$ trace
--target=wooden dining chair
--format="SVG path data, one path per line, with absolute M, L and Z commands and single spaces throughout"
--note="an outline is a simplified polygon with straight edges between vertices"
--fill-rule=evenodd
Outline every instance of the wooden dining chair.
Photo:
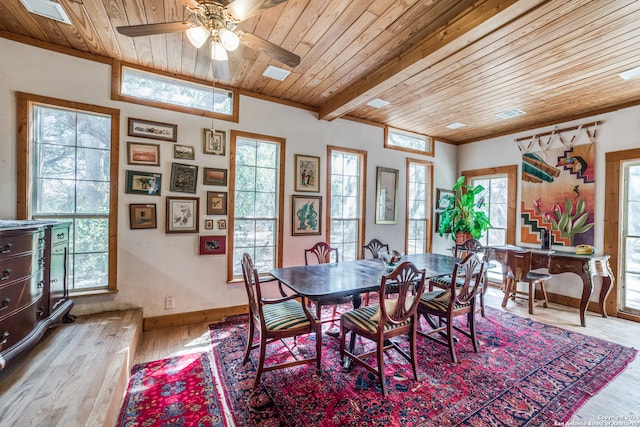
M 321 371 L 321 325 L 317 318 L 309 311 L 305 304 L 301 303 L 296 299 L 303 299 L 300 295 L 292 294 L 282 298 L 274 299 L 267 299 L 262 296 L 260 279 L 258 271 L 254 267 L 250 254 L 244 253 L 241 263 L 244 281 L 249 303 L 249 328 L 246 349 L 242 364 L 246 364 L 253 349 L 259 348 L 259 354 L 258 367 L 253 385 L 254 390 L 258 387 L 263 372 L 309 363 L 316 363 L 316 370 L 319 375 Z M 267 345 L 285 338 L 294 338 L 305 334 L 315 334 L 316 357 L 303 359 L 294 356 L 295 360 L 264 366 Z M 259 341 L 254 345 L 253 339 L 256 329 L 259 333 Z M 282 341 L 285 347 L 291 352 L 290 348 Z
M 419 315 L 423 315 L 426 320 L 431 327 L 429 331 L 418 331 L 419 334 L 441 344 L 449 347 L 452 363 L 458 363 L 454 343 L 454 331 L 458 331 L 472 340 L 474 352 L 478 352 L 478 344 L 475 329 L 475 319 L 477 295 L 483 287 L 485 262 L 479 258 L 477 254 L 471 253 L 462 261 L 457 263 L 454 267 L 451 277 L 455 277 L 456 281 L 451 281 L 447 289 L 426 292 L 421 295 L 417 311 Z M 468 331 L 454 323 L 454 318 L 466 315 Z M 438 318 L 437 324 L 433 318 Z
M 323 264 L 333 262 L 339 262 L 339 252 L 337 248 L 331 247 L 327 242 L 318 242 L 310 248 L 305 250 L 304 255 L 305 265 L 309 265 L 314 263 Z M 346 296 L 334 297 L 330 296 L 329 297 L 319 298 L 313 301 L 316 307 L 316 317 L 322 320 L 321 313 L 322 306 L 333 306 L 331 318 L 320 322 L 322 323 L 330 323 L 331 327 L 327 334 L 331 336 L 337 337 L 339 332 L 332 330 L 336 327 L 336 323 L 339 319 L 338 306 L 352 301 L 352 296 Z
M 478 254 L 482 256 L 482 259 L 488 261 L 488 253 L 489 249 L 483 245 L 479 240 L 472 238 L 460 244 L 456 244 L 453 249 L 453 255 L 458 258 L 465 259 L 468 254 Z M 451 281 L 451 275 L 442 276 L 431 278 L 428 283 L 428 290 L 432 292 L 434 288 L 446 289 L 450 287 Z M 482 283 L 482 287 L 478 292 L 480 303 L 477 309 L 484 318 L 485 316 L 485 307 L 484 298 L 486 291 L 487 278 L 485 277 Z M 487 272 L 485 267 L 484 273 L 486 277 Z
M 366 251 L 370 252 L 372 258 L 377 259 L 379 258 L 379 253 L 382 251 L 390 252 L 389 245 L 383 243 L 375 238 L 370 240 L 367 244 L 361 247 L 361 258 L 364 259 L 366 258 Z
M 529 314 L 534 314 L 534 306 L 541 306 L 548 307 L 548 299 L 546 289 L 546 282 L 553 277 L 547 273 L 538 273 L 530 271 L 531 267 L 532 251 L 523 251 L 509 250 L 506 255 L 507 273 L 507 277 L 505 283 L 504 295 L 501 307 L 505 308 L 509 299 L 513 300 L 520 298 L 528 300 L 528 310 Z M 517 286 L 519 282 L 526 282 L 528 285 L 528 291 L 523 291 L 518 290 Z M 539 285 L 542 299 L 536 301 L 536 285 Z
M 416 266 L 410 262 L 404 261 L 394 271 L 382 276 L 379 292 L 379 304 L 366 306 L 346 312 L 341 317 L 340 356 L 342 363 L 347 357 L 374 374 L 378 376 L 383 396 L 387 396 L 387 392 L 384 369 L 384 352 L 393 348 L 412 364 L 414 379 L 418 379 L 416 342 L 417 322 L 417 310 L 419 298 L 425 288 L 425 270 L 418 270 Z M 376 343 L 376 349 L 357 355 L 353 352 L 345 348 L 346 336 L 349 332 L 370 340 Z M 407 334 L 409 341 L 409 353 L 405 352 L 392 338 Z M 366 361 L 375 355 L 377 362 L 377 368 Z M 396 289 L 396 294 L 389 293 L 387 287 L 391 285 Z

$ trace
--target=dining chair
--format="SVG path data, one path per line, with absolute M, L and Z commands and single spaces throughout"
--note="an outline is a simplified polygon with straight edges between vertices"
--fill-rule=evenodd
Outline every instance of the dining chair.
M 506 255 L 507 273 L 507 277 L 505 283 L 504 295 L 502 303 L 502 308 L 506 307 L 508 300 L 519 298 L 528 300 L 528 310 L 529 314 L 533 314 L 535 306 L 543 305 L 546 309 L 548 306 L 548 299 L 546 289 L 546 281 L 552 278 L 551 274 L 545 273 L 530 272 L 531 266 L 532 252 L 527 250 L 523 251 L 509 250 Z M 523 291 L 518 290 L 517 286 L 519 282 L 524 282 L 528 283 L 528 291 Z M 536 285 L 539 285 L 542 296 L 540 300 L 535 300 L 536 292 Z
M 469 253 L 463 261 L 456 263 L 451 276 L 457 279 L 450 282 L 448 288 L 425 292 L 420 298 L 417 312 L 424 317 L 431 327 L 430 331 L 418 331 L 419 334 L 441 344 L 449 347 L 452 363 L 458 363 L 454 343 L 454 331 L 457 331 L 471 339 L 474 351 L 478 353 L 478 344 L 475 329 L 475 319 L 477 295 L 483 287 L 485 263 L 477 254 Z M 455 324 L 454 319 L 465 314 L 467 318 L 468 331 Z M 434 321 L 433 317 L 438 318 L 438 324 Z
M 361 246 L 361 258 L 365 260 L 367 251 L 370 253 L 373 259 L 379 259 L 379 254 L 382 252 L 390 253 L 389 245 L 381 242 L 379 239 L 373 238 L 365 245 Z M 364 296 L 364 304 L 369 305 L 370 294 L 368 291 Z
M 339 252 L 338 248 L 331 247 L 328 243 L 322 241 L 316 243 L 310 248 L 304 250 L 304 255 L 305 265 L 309 265 L 313 263 L 322 264 L 333 262 L 339 262 Z M 337 337 L 339 332 L 335 331 L 338 312 L 338 306 L 352 301 L 352 296 L 346 296 L 334 297 L 330 296 L 329 297 L 319 298 L 313 301 L 316 307 L 316 317 L 322 320 L 321 313 L 322 306 L 333 306 L 331 318 L 320 322 L 323 323 L 331 323 L 330 330 L 326 333 L 331 336 Z
M 412 262 L 404 261 L 391 272 L 382 276 L 379 292 L 379 304 L 366 306 L 346 312 L 341 316 L 340 357 L 343 363 L 346 357 L 378 376 L 383 396 L 387 396 L 387 392 L 384 369 L 384 352 L 392 348 L 396 350 L 411 363 L 415 380 L 418 381 L 416 337 L 418 320 L 417 313 L 419 298 L 425 288 L 425 270 L 419 270 Z M 356 355 L 355 352 L 345 349 L 346 335 L 350 333 L 371 340 L 376 344 L 376 349 Z M 409 354 L 391 339 L 403 335 L 408 336 L 409 344 Z M 366 362 L 375 355 L 377 362 L 377 368 Z M 395 294 L 389 293 L 387 287 L 391 285 L 396 290 Z
M 316 371 L 319 375 L 321 371 L 321 325 L 317 318 L 309 311 L 305 304 L 296 299 L 304 299 L 300 295 L 292 294 L 282 298 L 273 299 L 263 298 L 261 288 L 262 284 L 260 280 L 258 271 L 254 267 L 252 259 L 248 253 L 244 253 L 241 263 L 244 281 L 249 303 L 249 327 L 246 350 L 242 364 L 246 364 L 253 349 L 259 348 L 259 356 L 258 367 L 253 385 L 254 390 L 258 387 L 263 372 L 316 362 Z M 306 334 L 315 334 L 316 354 L 314 358 L 299 359 L 284 342 L 284 338 L 295 338 Z M 265 366 L 266 346 L 280 339 L 296 360 Z M 254 345 L 253 340 L 255 330 L 259 330 L 259 341 Z
M 489 248 L 483 246 L 479 240 L 472 238 L 460 244 L 456 244 L 453 248 L 453 254 L 455 258 L 465 259 L 468 254 L 478 254 L 482 255 L 482 259 L 488 261 Z M 446 275 L 444 276 L 431 278 L 428 283 L 428 290 L 432 292 L 434 287 L 442 289 L 446 289 L 450 287 L 451 283 L 451 275 Z M 480 306 L 476 309 L 481 312 L 482 317 L 485 317 L 485 307 L 484 298 L 486 291 L 487 276 L 483 281 L 482 286 L 478 293 L 480 302 Z M 484 273 L 486 277 L 487 272 L 486 267 Z

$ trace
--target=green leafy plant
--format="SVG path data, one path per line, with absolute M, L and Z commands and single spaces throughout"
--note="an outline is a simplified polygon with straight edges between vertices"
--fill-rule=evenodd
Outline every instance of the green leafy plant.
M 484 205 L 484 198 L 477 199 L 475 198 L 485 190 L 483 186 L 477 185 L 473 187 L 465 184 L 464 176 L 460 176 L 452 189 L 453 194 L 447 194 L 443 196 L 448 203 L 441 213 L 440 222 L 439 233 L 441 237 L 446 233 L 451 233 L 452 240 L 456 240 L 456 234 L 460 232 L 465 233 L 470 233 L 474 238 L 478 239 L 491 225 L 486 213 L 481 209 Z

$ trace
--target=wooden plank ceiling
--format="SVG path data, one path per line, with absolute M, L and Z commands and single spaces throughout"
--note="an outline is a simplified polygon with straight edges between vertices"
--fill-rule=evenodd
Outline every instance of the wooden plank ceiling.
M 444 141 L 459 144 L 597 114 L 640 103 L 640 78 L 623 80 L 618 73 L 640 66 L 640 0 L 289 0 L 241 22 L 238 28 L 255 34 L 299 55 L 302 61 L 294 68 L 282 65 L 263 54 L 243 46 L 230 54 L 231 77 L 224 83 L 251 93 L 305 106 L 317 111 L 321 120 L 349 116 L 428 135 Z M 206 48 L 194 49 L 182 32 L 130 38 L 117 33 L 117 26 L 187 20 L 191 14 L 179 0 L 58 0 L 73 21 L 71 26 L 29 13 L 18 0 L 0 1 L 0 36 L 52 48 L 61 47 L 212 82 L 211 62 Z M 282 82 L 261 76 L 268 64 L 291 70 L 291 74 Z M 501 120 L 496 113 L 516 108 L 527 112 L 523 116 Z M 378 110 L 365 104 L 376 97 L 391 102 Z M 459 121 L 467 126 L 454 130 L 445 126 Z

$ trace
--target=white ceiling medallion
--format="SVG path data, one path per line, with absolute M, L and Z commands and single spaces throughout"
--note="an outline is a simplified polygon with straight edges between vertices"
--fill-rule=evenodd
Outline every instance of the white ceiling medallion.
M 61 4 L 48 0 L 20 0 L 23 6 L 31 13 L 36 14 L 51 19 L 71 25 L 71 21 Z

